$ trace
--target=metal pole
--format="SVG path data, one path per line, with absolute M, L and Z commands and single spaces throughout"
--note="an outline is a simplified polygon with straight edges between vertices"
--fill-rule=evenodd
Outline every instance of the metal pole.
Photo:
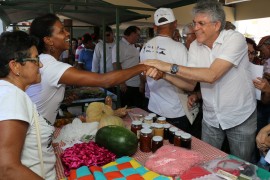
M 119 17 L 120 11 L 119 13 L 119 8 L 116 8 L 116 55 L 117 65 L 117 69 L 120 69 L 120 62 L 119 58 L 120 60 L 119 53 L 119 39 L 120 41 L 119 33 L 120 35 L 119 30 Z M 121 107 L 121 103 L 120 92 L 121 94 L 120 90 L 120 87 L 118 84 L 117 89 L 117 108 Z
M 105 18 L 103 18 L 103 24 L 102 22 L 103 29 L 102 33 L 103 37 L 103 62 L 104 66 L 103 69 L 105 74 L 107 72 L 106 63 L 106 44 L 105 37 L 106 39 L 105 33 L 106 29 L 104 28 L 106 27 L 105 22 Z M 107 89 L 104 90 L 105 96 L 107 96 Z

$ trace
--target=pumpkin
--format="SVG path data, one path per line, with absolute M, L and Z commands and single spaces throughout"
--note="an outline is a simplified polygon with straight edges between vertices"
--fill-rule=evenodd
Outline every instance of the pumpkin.
M 99 122 L 102 118 L 113 115 L 114 113 L 114 112 L 110 106 L 103 104 L 105 103 L 99 102 L 94 102 L 88 105 L 86 112 L 86 122 Z
M 114 125 L 118 126 L 125 127 L 123 120 L 119 117 L 115 116 L 108 116 L 103 118 L 102 118 L 99 123 L 98 129 L 102 128 L 102 127 L 110 125 Z

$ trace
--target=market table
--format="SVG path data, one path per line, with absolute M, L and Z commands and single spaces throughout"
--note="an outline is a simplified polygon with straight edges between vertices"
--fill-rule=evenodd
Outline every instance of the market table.
M 199 152 L 204 155 L 204 162 L 206 162 L 210 160 L 227 156 L 227 154 L 220 150 L 198 139 L 194 137 L 192 137 L 192 150 Z M 61 148 L 61 144 L 56 144 L 55 143 L 54 148 L 56 155 L 57 162 L 56 163 L 56 168 L 57 178 L 60 179 L 65 177 L 64 174 L 64 170 L 61 161 L 60 156 L 63 151 Z M 144 164 L 146 160 L 152 153 L 147 153 L 141 152 L 139 147 L 137 151 L 132 157 L 135 159 L 139 162 L 144 165 Z M 131 108 L 131 113 L 145 115 L 149 114 L 147 112 L 141 109 L 137 108 L 133 108 L 132 110 Z M 123 118 L 127 128 L 130 128 L 131 120 L 130 116 L 125 116 L 127 117 Z M 56 138 L 59 134 L 61 129 L 57 128 L 54 134 L 54 138 Z M 170 144 L 167 139 L 164 142 L 165 146 L 166 144 Z
M 72 114 L 79 115 L 77 114 L 82 114 L 83 110 L 84 112 L 84 107 L 86 103 L 97 102 L 104 102 L 106 97 L 106 96 L 110 96 L 112 99 L 113 103 L 113 107 L 115 107 L 114 103 L 115 104 L 117 100 L 117 95 L 103 88 L 93 87 L 81 87 L 77 88 L 71 89 L 66 90 L 65 95 L 64 101 L 61 104 L 60 108 L 62 109 L 66 109 Z M 71 95 L 75 95 L 77 97 L 71 102 L 67 103 L 65 99 L 66 98 Z

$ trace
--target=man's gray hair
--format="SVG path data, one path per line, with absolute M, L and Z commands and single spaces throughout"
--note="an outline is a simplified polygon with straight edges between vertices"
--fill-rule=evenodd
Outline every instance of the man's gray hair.
M 193 23 L 189 23 L 185 25 L 184 24 L 182 31 L 182 36 L 186 36 L 189 32 L 190 34 L 193 29 Z
M 219 21 L 221 22 L 221 26 L 220 31 L 224 29 L 226 22 L 226 17 L 225 12 L 221 3 L 220 3 L 216 0 L 200 0 L 193 9 L 192 12 L 193 16 L 194 16 L 199 13 L 204 13 L 209 15 L 211 19 L 212 22 Z

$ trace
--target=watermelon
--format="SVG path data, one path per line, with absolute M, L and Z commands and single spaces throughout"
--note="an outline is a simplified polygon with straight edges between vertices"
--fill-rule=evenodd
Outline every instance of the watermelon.
M 134 154 L 137 150 L 138 146 L 138 140 L 136 135 L 129 130 L 123 127 L 114 125 L 108 125 L 110 126 L 106 126 L 99 129 L 96 134 L 95 141 L 98 145 L 104 147 L 115 154 L 119 157 L 126 156 L 130 156 Z

